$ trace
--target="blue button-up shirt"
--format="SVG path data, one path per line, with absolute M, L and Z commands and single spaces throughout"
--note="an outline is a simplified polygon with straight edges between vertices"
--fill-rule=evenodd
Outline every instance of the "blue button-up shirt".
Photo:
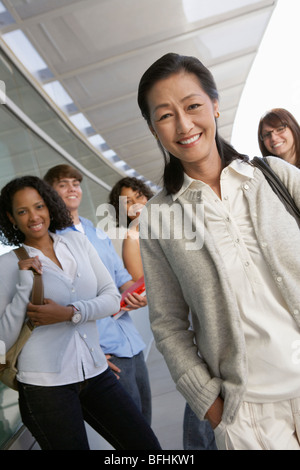
M 120 357 L 131 357 L 142 351 L 146 347 L 128 312 L 126 312 L 116 320 L 112 317 L 107 317 L 97 321 L 101 347 L 105 354 L 111 354 Z M 132 279 L 129 273 L 124 267 L 121 259 L 116 252 L 110 239 L 101 229 L 95 228 L 93 224 L 90 220 L 80 217 L 80 221 L 87 237 L 97 251 L 102 261 L 108 270 L 118 289 L 124 284 Z M 78 230 L 73 226 L 60 231 L 61 234 L 71 230 Z

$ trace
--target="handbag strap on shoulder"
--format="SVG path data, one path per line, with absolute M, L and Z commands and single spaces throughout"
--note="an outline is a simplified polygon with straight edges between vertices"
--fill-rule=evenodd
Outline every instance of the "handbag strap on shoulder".
M 32 270 L 34 275 L 32 292 L 31 297 L 31 302 L 36 305 L 42 305 L 44 300 L 43 285 L 42 275 Z M 24 260 L 29 258 L 29 256 L 26 250 L 23 246 L 22 246 L 15 249 L 14 250 L 15 253 L 19 260 Z
M 264 175 L 270 186 L 285 206 L 287 211 L 295 218 L 300 228 L 300 211 L 296 205 L 291 195 L 276 173 L 273 170 L 269 164 L 266 158 L 254 157 L 251 161 L 252 164 L 260 169 Z
M 17 256 L 19 260 L 24 260 L 29 258 L 29 256 L 26 250 L 23 246 L 17 247 L 19 248 L 14 249 L 14 251 Z

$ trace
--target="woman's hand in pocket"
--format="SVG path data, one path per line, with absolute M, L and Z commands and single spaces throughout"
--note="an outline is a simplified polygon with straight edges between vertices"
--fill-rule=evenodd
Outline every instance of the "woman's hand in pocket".
M 213 429 L 214 429 L 218 426 L 222 419 L 223 410 L 224 404 L 224 402 L 222 398 L 218 397 L 213 404 L 209 409 L 206 414 L 205 417 L 210 423 Z

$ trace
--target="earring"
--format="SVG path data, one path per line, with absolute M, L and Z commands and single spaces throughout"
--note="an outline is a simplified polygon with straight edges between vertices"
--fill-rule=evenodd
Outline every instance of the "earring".
M 13 228 L 16 232 L 18 229 L 18 228 L 16 224 L 13 224 Z
M 216 116 L 216 118 L 219 118 L 220 117 L 220 113 L 221 112 L 217 111 Z

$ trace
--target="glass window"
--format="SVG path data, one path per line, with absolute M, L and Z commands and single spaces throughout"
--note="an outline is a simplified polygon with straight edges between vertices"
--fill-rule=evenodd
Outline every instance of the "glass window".
M 37 92 L 11 62 L 8 57 L 0 53 L 0 77 L 5 82 L 7 97 L 11 100 L 33 121 L 47 134 L 87 170 L 110 186 L 120 179 L 121 175 L 103 161 L 82 141 L 65 124 L 48 104 Z M 8 182 L 15 177 L 30 174 L 42 177 L 50 167 L 63 163 L 70 163 L 59 152 L 25 125 L 23 121 L 11 112 L 7 106 L 0 104 L 0 189 Z M 18 393 L 7 388 L 0 382 L 0 448 L 4 446 L 22 425 L 18 405 Z M 80 214 L 97 224 L 96 209 L 102 203 L 107 202 L 109 190 L 89 178 L 85 175 L 82 183 L 83 197 L 80 209 Z M 0 245 L 0 255 L 13 248 Z

